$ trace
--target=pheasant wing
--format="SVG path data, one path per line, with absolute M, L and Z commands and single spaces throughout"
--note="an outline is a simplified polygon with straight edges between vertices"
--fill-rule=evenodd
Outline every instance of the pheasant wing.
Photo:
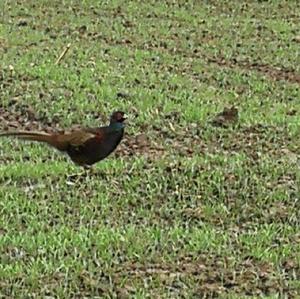
M 78 147 L 82 146 L 88 141 L 97 137 L 97 134 L 89 130 L 79 130 L 74 132 L 70 135 L 69 144 L 74 147 Z

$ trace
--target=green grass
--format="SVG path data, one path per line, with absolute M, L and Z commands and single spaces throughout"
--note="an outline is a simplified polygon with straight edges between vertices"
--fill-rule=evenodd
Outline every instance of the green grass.
M 184 298 L 295 298 L 300 295 L 299 196 L 299 134 L 300 130 L 299 53 L 298 33 L 300 8 L 297 1 L 242 2 L 238 1 L 161 1 L 91 1 L 3 1 L 0 22 L 0 127 L 65 128 L 75 124 L 95 126 L 105 123 L 113 110 L 120 109 L 131 115 L 126 128 L 126 139 L 115 154 L 95 166 L 95 174 L 72 179 L 70 175 L 82 172 L 68 158 L 42 145 L 6 139 L 0 139 L 0 292 L 1 298 Z M 239 109 L 238 125 L 226 129 L 214 127 L 209 123 L 216 113 L 233 104 Z M 141 148 L 134 138 L 141 133 L 148 134 L 147 148 Z M 69 42 L 72 47 L 58 66 L 54 62 Z M 34 111 L 35 124 L 30 117 L 30 111 Z

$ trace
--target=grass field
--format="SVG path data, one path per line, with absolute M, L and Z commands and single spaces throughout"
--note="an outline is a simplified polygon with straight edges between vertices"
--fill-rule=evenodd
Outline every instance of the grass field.
M 41 144 L 26 143 L 6 138 L 0 139 L 0 298 L 300 298 L 300 174 L 299 170 L 300 52 L 300 5 L 298 1 L 87 1 L 2 1 L 0 19 L 0 130 L 33 129 L 58 130 L 76 125 L 95 126 L 105 124 L 112 110 L 124 110 L 130 117 L 123 142 L 112 156 L 96 165 L 94 174 L 77 176 L 82 170 L 70 162 L 67 157 Z M 239 110 L 238 123 L 224 127 L 214 127 L 210 122 L 218 112 L 233 105 Z M 58 65 L 54 63 L 70 42 L 70 49 Z

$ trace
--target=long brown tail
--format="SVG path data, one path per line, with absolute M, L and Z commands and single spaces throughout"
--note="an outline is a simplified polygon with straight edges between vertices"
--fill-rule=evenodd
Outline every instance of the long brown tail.
M 19 138 L 25 140 L 35 141 L 39 142 L 43 142 L 48 144 L 59 149 L 59 147 L 57 144 L 57 140 L 56 136 L 51 134 L 40 132 L 20 131 L 17 131 L 13 132 L 6 132 L 0 133 L 0 137 L 5 136 L 11 137 L 9 136 L 11 136 Z

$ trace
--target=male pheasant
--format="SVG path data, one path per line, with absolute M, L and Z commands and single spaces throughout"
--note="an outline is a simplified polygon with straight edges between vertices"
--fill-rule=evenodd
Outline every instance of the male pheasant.
M 88 128 L 78 129 L 69 133 L 50 133 L 52 134 L 41 132 L 22 131 L 6 132 L 0 133 L 0 136 L 13 136 L 21 139 L 46 143 L 60 151 L 68 154 L 72 161 L 76 164 L 84 167 L 88 167 L 95 163 L 96 163 L 105 158 L 116 149 L 122 138 L 124 133 L 124 122 L 126 118 L 124 112 L 120 111 L 116 111 L 111 116 L 109 125 L 107 126 L 95 128 Z

